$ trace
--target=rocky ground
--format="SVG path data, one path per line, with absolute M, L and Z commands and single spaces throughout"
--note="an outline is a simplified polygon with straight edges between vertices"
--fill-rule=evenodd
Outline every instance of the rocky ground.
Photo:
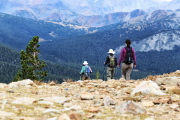
M 180 70 L 173 73 L 156 76 L 149 76 L 142 80 L 131 80 L 127 81 L 123 79 L 117 80 L 101 81 L 103 80 L 93 80 L 79 81 L 73 82 L 69 80 L 61 84 L 57 84 L 53 82 L 47 83 L 42 83 L 34 82 L 30 80 L 25 80 L 8 84 L 0 83 L 0 120 L 168 120 L 180 120 Z

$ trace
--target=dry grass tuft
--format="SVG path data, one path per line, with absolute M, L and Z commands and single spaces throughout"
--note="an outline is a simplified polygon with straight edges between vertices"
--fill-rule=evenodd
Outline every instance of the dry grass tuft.
M 41 85 L 44 84 L 40 81 L 34 80 L 33 82 L 37 85 Z
M 178 87 L 173 89 L 169 92 L 172 94 L 176 94 L 180 95 L 180 87 L 179 89 Z
M 137 102 L 141 102 L 141 99 L 140 98 L 128 96 L 129 97 L 123 97 L 123 100 L 128 100 Z

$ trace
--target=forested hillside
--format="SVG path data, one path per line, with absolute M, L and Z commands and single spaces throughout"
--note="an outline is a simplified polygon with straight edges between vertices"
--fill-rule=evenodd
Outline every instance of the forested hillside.
M 21 66 L 20 62 L 19 57 L 20 56 L 18 52 L 13 50 L 9 48 L 4 46 L 5 45 L 0 44 L 0 75 L 1 77 L 0 82 L 4 83 L 8 83 L 12 81 L 17 72 L 20 68 Z M 64 65 L 60 65 L 55 63 L 49 62 L 47 60 L 47 68 L 46 66 L 45 70 L 48 70 L 48 74 L 47 78 L 46 76 L 44 81 L 48 82 L 49 81 L 55 80 L 61 83 L 64 80 L 70 79 L 75 80 L 79 79 L 79 71 L 74 68 L 75 67 L 71 67 Z
M 20 67 L 20 65 L 19 54 L 15 51 L 0 44 L 0 74 L 1 78 L 0 81 L 4 83 L 10 83 L 8 82 L 12 81 L 12 79 Z
M 161 74 L 165 73 L 169 73 L 180 69 L 180 47 L 177 46 L 173 49 L 175 50 L 168 50 L 159 52 L 155 51 L 145 52 L 137 52 L 138 69 L 142 71 L 149 71 L 155 73 Z

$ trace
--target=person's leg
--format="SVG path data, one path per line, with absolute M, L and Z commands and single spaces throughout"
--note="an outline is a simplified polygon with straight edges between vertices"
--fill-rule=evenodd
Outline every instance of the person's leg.
M 111 79 L 114 79 L 115 68 L 111 68 Z
M 91 80 L 90 75 L 87 77 L 87 80 Z
M 132 71 L 133 67 L 133 63 L 129 64 L 131 65 L 127 65 L 129 66 L 126 72 L 126 80 L 130 80 L 130 75 Z
M 85 80 L 86 78 L 86 76 L 84 75 L 82 75 L 82 80 Z
M 109 67 L 107 67 L 107 80 L 110 80 L 111 78 L 111 68 Z
M 125 63 L 122 63 L 121 73 L 122 77 L 122 78 L 126 79 L 126 71 L 128 67 Z
M 89 80 L 91 79 L 87 76 L 86 75 L 85 80 Z

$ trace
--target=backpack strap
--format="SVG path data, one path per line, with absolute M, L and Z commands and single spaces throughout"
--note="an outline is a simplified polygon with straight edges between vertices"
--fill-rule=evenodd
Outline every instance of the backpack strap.
M 130 47 L 130 50 L 127 49 L 129 48 L 125 47 L 123 47 L 127 50 L 126 51 L 132 51 L 132 47 Z
M 87 73 L 88 72 L 90 72 L 91 71 L 89 66 L 84 67 L 87 69 L 85 69 Z M 88 68 L 88 71 L 87 70 Z
M 126 47 L 125 46 L 126 52 L 131 52 L 132 54 L 133 50 L 132 52 L 132 47 L 129 48 L 129 49 Z

